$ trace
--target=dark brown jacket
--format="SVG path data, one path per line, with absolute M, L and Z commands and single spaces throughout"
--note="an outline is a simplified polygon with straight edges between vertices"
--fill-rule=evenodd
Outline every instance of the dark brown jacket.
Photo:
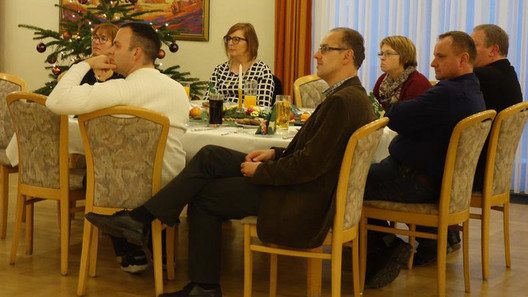
M 285 150 L 276 149 L 276 160 L 266 162 L 260 165 L 252 179 L 254 183 L 265 185 L 261 197 L 257 227 L 259 238 L 266 242 L 300 248 L 310 248 L 320 246 L 333 222 L 334 208 L 334 193 L 337 183 L 341 161 L 349 138 L 355 130 L 375 119 L 370 101 L 358 78 L 354 77 L 340 86 L 322 102 Z

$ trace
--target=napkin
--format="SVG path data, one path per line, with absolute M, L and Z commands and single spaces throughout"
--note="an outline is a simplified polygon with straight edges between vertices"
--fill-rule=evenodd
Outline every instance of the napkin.
M 262 121 L 255 134 L 266 135 L 271 135 L 275 134 L 276 130 L 276 109 L 274 104 L 270 112 L 264 121 Z

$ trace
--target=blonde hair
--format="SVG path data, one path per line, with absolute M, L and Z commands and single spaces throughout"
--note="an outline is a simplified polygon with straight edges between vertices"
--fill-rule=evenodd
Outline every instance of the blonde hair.
M 383 45 L 389 46 L 393 49 L 399 54 L 400 61 L 400 65 L 403 65 L 404 69 L 410 66 L 417 66 L 416 49 L 412 41 L 404 36 L 390 36 L 383 39 L 380 43 L 380 50 Z
M 113 41 L 116 35 L 119 28 L 115 25 L 111 23 L 102 23 L 100 24 L 99 24 L 93 28 L 92 35 L 99 33 L 100 36 L 102 34 L 107 35 L 112 42 L 113 44 Z

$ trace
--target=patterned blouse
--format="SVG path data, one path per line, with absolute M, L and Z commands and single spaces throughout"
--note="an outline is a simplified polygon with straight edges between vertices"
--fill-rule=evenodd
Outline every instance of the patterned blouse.
M 258 84 L 257 99 L 257 105 L 262 106 L 271 106 L 272 99 L 274 91 L 274 84 L 273 77 L 270 67 L 261 61 L 257 60 L 243 75 L 243 82 L 250 80 L 256 80 Z M 211 80 L 218 92 L 224 95 L 224 101 L 238 103 L 238 93 L 239 81 L 238 74 L 231 72 L 229 60 L 224 63 L 217 66 L 214 70 L 211 76 Z M 204 100 L 208 100 L 208 90 L 204 96 Z

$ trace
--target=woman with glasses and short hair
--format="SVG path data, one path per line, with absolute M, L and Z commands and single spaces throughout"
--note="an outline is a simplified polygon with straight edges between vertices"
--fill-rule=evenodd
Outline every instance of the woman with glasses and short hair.
M 118 29 L 116 25 L 109 23 L 102 23 L 93 28 L 91 45 L 92 51 L 92 56 L 96 56 L 109 53 L 108 52 L 113 45 L 113 41 L 117 33 Z M 125 78 L 121 75 L 110 70 L 102 71 L 104 70 L 91 70 L 82 78 L 81 84 L 87 83 L 91 85 L 95 84 L 97 82 L 102 82 L 110 79 Z
M 373 89 L 373 93 L 376 98 L 386 110 L 392 105 L 397 102 L 414 99 L 429 89 L 432 85 L 427 78 L 416 70 L 417 63 L 415 47 L 411 40 L 403 36 L 390 36 L 383 39 L 380 43 L 380 51 L 378 55 L 380 59 L 380 69 L 384 72 L 378 79 Z
M 258 82 L 257 99 L 257 105 L 262 106 L 271 106 L 275 87 L 272 73 L 270 67 L 263 62 L 257 59 L 258 47 L 259 44 L 257 35 L 253 26 L 249 23 L 237 23 L 230 28 L 223 39 L 225 51 L 228 58 L 226 62 L 217 66 L 214 70 L 210 79 L 219 93 L 224 95 L 224 101 L 238 103 L 239 73 L 239 68 L 242 64 L 242 72 L 243 82 L 254 80 Z M 208 90 L 205 95 L 204 99 L 208 100 Z

